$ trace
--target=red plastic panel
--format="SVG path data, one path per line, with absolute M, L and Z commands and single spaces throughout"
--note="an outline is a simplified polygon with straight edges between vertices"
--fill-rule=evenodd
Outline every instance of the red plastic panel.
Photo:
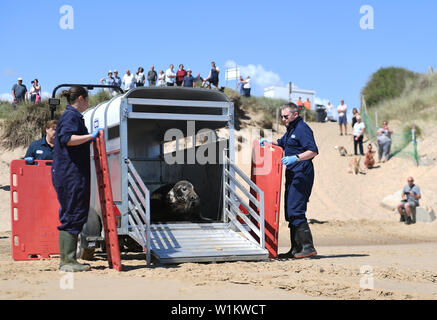
M 283 156 L 283 152 L 282 148 L 266 143 L 264 147 L 261 147 L 256 139 L 253 144 L 252 154 L 251 179 L 264 193 L 265 238 L 265 246 L 269 253 L 269 257 L 274 259 L 278 257 L 279 218 L 280 210 L 281 191 L 282 179 L 282 165 L 281 160 Z M 259 201 L 259 195 L 252 189 L 251 192 Z M 255 206 L 251 204 L 252 208 L 257 211 Z M 241 211 L 247 213 L 246 209 Z M 257 222 L 252 219 L 254 223 Z
M 110 269 L 111 267 L 118 271 L 122 271 L 122 269 L 117 231 L 116 214 L 115 206 L 113 201 L 111 184 L 109 174 L 109 168 L 108 164 L 104 138 L 102 129 L 99 134 L 96 140 L 93 144 L 94 156 L 99 193 L 105 236 L 105 240 L 107 257 Z
M 60 226 L 59 217 L 59 204 L 57 200 L 57 195 L 52 184 L 51 171 L 51 165 L 52 161 L 44 161 L 40 160 L 36 161 L 34 165 L 27 165 L 24 160 L 14 160 L 10 163 L 11 209 L 12 247 L 12 256 L 14 260 L 38 260 L 42 258 L 52 258 L 53 255 L 59 255 L 59 239 L 57 226 Z

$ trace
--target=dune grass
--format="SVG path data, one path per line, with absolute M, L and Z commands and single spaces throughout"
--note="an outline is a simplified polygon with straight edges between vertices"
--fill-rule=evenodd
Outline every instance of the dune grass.
M 22 103 L 18 105 L 17 110 L 13 110 L 13 104 L 8 102 L 0 102 L 0 119 L 3 119 L 0 139 L 2 147 L 8 149 L 13 149 L 17 147 L 28 147 L 32 141 L 41 137 L 46 122 L 50 120 L 50 112 L 48 100 L 44 100 L 38 104 L 32 104 L 29 102 Z M 240 128 L 241 120 L 244 119 L 249 111 L 260 115 L 259 119 L 253 124 L 265 129 L 273 129 L 276 119 L 276 110 L 280 109 L 287 101 L 282 99 L 275 99 L 254 96 L 248 97 L 242 96 L 234 90 L 226 88 L 225 92 L 234 104 L 235 116 L 235 126 L 237 130 Z M 89 99 L 89 105 L 93 107 L 104 101 L 111 99 L 110 94 L 103 90 L 99 90 L 94 95 L 90 94 Z M 61 104 L 57 109 L 55 115 L 55 120 L 59 118 L 65 109 L 66 103 L 65 99 L 61 99 Z M 315 121 L 315 112 L 311 111 L 306 113 L 307 121 Z
M 371 107 L 368 107 L 369 116 L 375 121 L 375 113 L 377 113 L 379 123 L 384 120 L 396 120 L 404 122 L 409 126 L 413 123 L 419 121 L 424 122 L 437 121 L 437 74 L 433 73 L 434 74 L 421 74 L 416 80 L 408 80 L 405 88 L 399 97 L 385 100 Z
M 0 141 L 2 147 L 9 150 L 19 147 L 28 147 L 32 141 L 40 138 L 44 133 L 44 127 L 51 117 L 51 113 L 49 107 L 48 100 L 44 100 L 36 105 L 29 102 L 25 102 L 18 104 L 15 111 L 11 102 L 0 101 L 0 119 L 2 119 Z M 89 96 L 89 103 L 90 107 L 98 104 L 111 98 L 110 94 L 100 89 L 96 94 Z M 65 110 L 67 101 L 63 98 L 55 113 L 54 118 L 58 119 Z
M 367 114 L 363 108 L 361 110 L 366 127 L 366 132 L 375 143 L 376 141 L 376 128 L 382 127 L 382 121 L 388 121 L 391 128 L 396 127 L 395 133 L 392 136 L 392 155 L 400 155 L 415 157 L 417 164 L 419 160 L 416 148 L 417 144 L 413 142 L 412 129 L 414 126 L 415 134 L 415 142 L 427 134 L 428 129 L 435 126 L 437 119 L 437 74 L 432 73 L 430 74 L 419 74 L 413 79 L 407 79 L 404 89 L 398 97 L 387 99 L 367 108 Z
M 264 97 L 259 97 L 253 96 L 249 97 L 241 96 L 237 91 L 226 88 L 225 93 L 234 103 L 235 112 L 237 125 L 236 126 L 238 129 L 238 122 L 243 118 L 245 113 L 251 111 L 252 113 L 256 113 L 260 115 L 261 120 L 258 120 L 255 124 L 265 129 L 273 129 L 276 121 L 276 113 L 282 106 L 288 102 L 286 99 L 275 99 Z M 306 111 L 306 121 L 310 122 L 316 120 L 316 113 L 314 110 Z

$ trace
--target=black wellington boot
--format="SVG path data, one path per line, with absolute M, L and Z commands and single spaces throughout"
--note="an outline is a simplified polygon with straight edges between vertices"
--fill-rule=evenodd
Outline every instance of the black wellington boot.
M 294 258 L 297 259 L 305 258 L 317 255 L 317 252 L 313 244 L 313 240 L 312 236 L 311 231 L 307 222 L 305 222 L 296 227 L 296 239 L 299 244 L 301 244 L 301 249 L 298 253 L 297 251 L 294 255 Z
M 280 259 L 292 259 L 294 258 L 294 254 L 301 250 L 299 247 L 299 243 L 297 242 L 296 235 L 296 227 L 295 227 L 291 225 L 289 226 L 290 230 L 290 236 L 291 248 L 288 252 L 283 254 L 279 254 L 278 257 Z

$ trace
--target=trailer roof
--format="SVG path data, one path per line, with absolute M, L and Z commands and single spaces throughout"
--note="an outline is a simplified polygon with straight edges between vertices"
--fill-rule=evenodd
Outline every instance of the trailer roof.
M 194 88 L 174 87 L 138 87 L 127 92 L 125 96 L 127 98 L 157 99 L 180 100 L 210 101 L 231 102 L 229 98 L 223 93 L 217 90 L 213 89 Z

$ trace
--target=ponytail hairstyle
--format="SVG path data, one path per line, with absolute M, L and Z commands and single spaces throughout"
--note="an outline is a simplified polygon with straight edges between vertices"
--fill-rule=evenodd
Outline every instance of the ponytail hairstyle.
M 72 105 L 73 104 L 75 103 L 78 98 L 82 96 L 85 100 L 86 97 L 88 97 L 88 91 L 84 88 L 80 86 L 72 86 L 68 91 L 66 90 L 62 91 L 61 96 L 66 97 L 68 104 Z

